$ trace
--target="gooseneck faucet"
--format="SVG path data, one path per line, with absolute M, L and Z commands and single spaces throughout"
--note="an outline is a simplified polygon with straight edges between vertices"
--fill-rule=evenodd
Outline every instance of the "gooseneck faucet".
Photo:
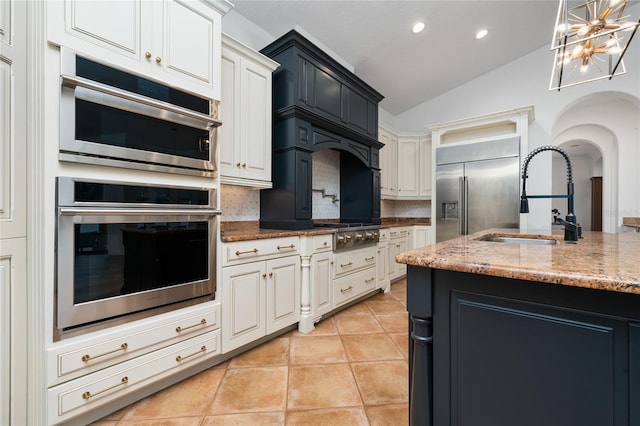
M 568 212 L 564 220 L 558 217 L 558 215 L 554 214 L 554 223 L 563 225 L 565 230 L 564 235 L 564 240 L 567 241 L 577 242 L 579 237 L 581 237 L 581 227 L 577 222 L 574 210 L 574 186 L 572 174 L 572 165 L 568 154 L 562 149 L 555 146 L 543 146 L 533 150 L 525 159 L 523 163 L 522 176 L 523 183 L 520 206 L 520 213 L 529 213 L 528 198 L 567 198 L 567 204 Z M 553 151 L 557 152 L 563 156 L 567 164 L 567 195 L 527 195 L 526 190 L 526 179 L 528 178 L 527 169 L 532 158 L 538 154 L 545 151 Z

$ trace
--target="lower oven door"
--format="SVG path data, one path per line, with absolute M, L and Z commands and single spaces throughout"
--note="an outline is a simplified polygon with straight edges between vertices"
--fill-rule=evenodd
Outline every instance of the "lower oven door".
M 147 210 L 66 208 L 59 207 L 57 234 L 57 316 L 57 331 L 62 332 L 69 329 L 168 305 L 191 300 L 211 300 L 215 293 L 215 271 L 217 223 L 219 212 L 208 210 Z

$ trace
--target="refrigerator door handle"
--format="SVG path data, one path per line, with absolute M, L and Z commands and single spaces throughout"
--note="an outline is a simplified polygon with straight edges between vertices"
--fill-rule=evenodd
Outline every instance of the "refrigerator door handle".
M 468 200 L 469 192 L 469 188 L 468 190 L 469 184 L 468 177 L 464 175 L 463 180 L 463 196 L 462 200 L 463 204 L 463 211 L 462 215 L 464 222 L 463 229 L 464 227 L 464 235 L 468 235 L 469 231 L 469 219 L 468 214 L 469 198 Z
M 465 177 L 461 176 L 459 179 L 459 185 L 458 204 L 459 202 L 458 211 L 459 216 L 458 219 L 458 231 L 459 235 L 466 235 L 465 228 L 465 224 L 466 220 L 465 215 Z

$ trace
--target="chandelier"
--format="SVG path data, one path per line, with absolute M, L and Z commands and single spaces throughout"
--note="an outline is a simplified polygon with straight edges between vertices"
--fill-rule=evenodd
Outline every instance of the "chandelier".
M 623 15 L 627 0 L 583 0 L 579 2 L 566 0 L 560 0 L 551 50 L 556 51 L 549 89 L 558 91 L 562 88 L 623 74 L 626 72 L 622 58 L 628 47 L 640 24 L 640 17 L 637 21 L 629 20 L 629 15 Z

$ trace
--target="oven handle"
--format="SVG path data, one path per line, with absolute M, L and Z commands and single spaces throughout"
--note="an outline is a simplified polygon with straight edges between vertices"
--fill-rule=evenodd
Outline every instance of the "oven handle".
M 200 216 L 216 216 L 221 214 L 221 211 L 217 210 L 203 209 L 128 209 L 120 208 L 116 209 L 100 208 L 85 208 L 59 207 L 59 212 L 61 216 L 75 216 L 79 215 L 104 216 L 183 216 L 187 215 Z
M 222 122 L 210 116 L 164 102 L 136 94 L 89 80 L 81 77 L 76 77 L 65 75 L 61 75 L 62 85 L 73 89 L 80 87 L 130 101 L 135 103 L 142 104 L 183 116 L 196 120 L 205 124 L 207 128 L 222 126 Z

